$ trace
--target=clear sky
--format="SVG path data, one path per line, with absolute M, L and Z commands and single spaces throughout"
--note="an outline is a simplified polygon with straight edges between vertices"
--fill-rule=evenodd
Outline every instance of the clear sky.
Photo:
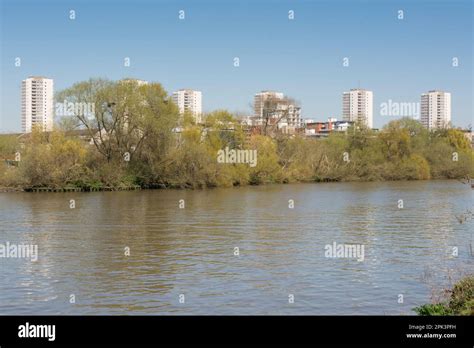
M 122 1 L 88 0 L 77 1 L 23 0 L 1 0 L 1 81 L 0 132 L 20 131 L 20 81 L 31 75 L 43 75 L 54 79 L 56 91 L 70 86 L 75 82 L 94 77 L 116 79 L 131 77 L 160 82 L 168 92 L 181 88 L 202 90 L 204 111 L 223 109 L 251 114 L 251 103 L 256 92 L 267 89 L 280 91 L 301 102 L 303 117 L 319 120 L 340 116 L 342 111 L 342 92 L 360 86 L 374 92 L 374 127 L 380 127 L 396 117 L 380 115 L 380 104 L 390 99 L 395 102 L 419 102 L 421 93 L 434 89 L 446 90 L 452 93 L 452 121 L 457 126 L 473 125 L 473 0 L 354 1 L 264 0 L 169 0 L 155 1 L 133 0 Z M 124 67 L 124 57 L 130 57 L 131 67 Z M 452 67 L 452 57 L 458 57 L 459 67 Z M 398 20 L 398 10 L 404 10 L 404 20 Z M 21 57 L 21 67 L 15 67 L 15 57 Z M 240 67 L 234 67 L 234 57 L 240 57 Z M 349 67 L 343 67 L 343 57 L 349 57 Z M 180 9 L 185 11 L 185 20 L 178 19 Z M 69 19 L 70 9 L 76 12 L 75 20 Z M 294 21 L 287 18 L 290 10 L 294 10 Z

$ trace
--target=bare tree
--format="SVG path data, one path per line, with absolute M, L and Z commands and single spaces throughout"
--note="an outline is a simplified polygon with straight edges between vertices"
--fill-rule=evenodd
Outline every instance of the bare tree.
M 273 96 L 269 96 L 264 99 L 263 103 L 262 112 L 262 123 L 263 135 L 273 136 L 276 132 L 278 128 L 279 123 L 283 120 L 287 120 L 290 113 L 296 105 L 296 103 L 294 99 L 287 97 L 280 98 Z

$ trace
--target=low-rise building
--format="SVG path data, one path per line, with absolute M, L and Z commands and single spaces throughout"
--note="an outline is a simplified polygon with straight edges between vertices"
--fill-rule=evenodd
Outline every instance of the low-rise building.
M 308 136 L 320 137 L 324 137 L 328 136 L 332 132 L 346 132 L 350 126 L 354 124 L 354 121 L 347 121 L 345 120 L 339 121 L 335 118 L 328 118 L 328 121 L 318 121 L 306 122 L 305 127 L 305 135 Z

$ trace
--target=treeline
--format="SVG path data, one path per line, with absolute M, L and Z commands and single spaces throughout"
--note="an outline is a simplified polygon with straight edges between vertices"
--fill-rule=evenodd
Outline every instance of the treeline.
M 84 113 L 80 108 L 73 108 L 60 119 L 55 132 L 45 133 L 37 129 L 22 139 L 12 136 L 0 136 L 0 159 L 20 160 L 1 164 L 0 169 L 0 186 L 17 188 L 48 187 L 54 188 L 70 186 L 86 189 L 124 188 L 136 185 L 145 188 L 164 187 L 195 188 L 272 183 L 338 181 L 417 180 L 474 177 L 474 154 L 469 142 L 458 129 L 445 129 L 429 132 L 415 120 L 405 118 L 393 121 L 377 132 L 358 126 L 353 127 L 345 133 L 333 133 L 325 139 L 313 139 L 297 136 L 275 135 L 271 137 L 248 133 L 231 114 L 225 111 L 216 111 L 205 116 L 203 125 L 195 124 L 191 115 L 180 116 L 178 110 L 159 83 L 141 85 L 132 80 L 115 82 L 95 79 L 79 83 L 57 95 L 58 102 L 65 100 L 72 105 L 92 105 L 93 114 Z M 257 149 L 257 166 L 217 162 L 217 152 L 227 147 L 234 149 Z M 80 138 L 70 133 L 81 128 L 85 136 Z

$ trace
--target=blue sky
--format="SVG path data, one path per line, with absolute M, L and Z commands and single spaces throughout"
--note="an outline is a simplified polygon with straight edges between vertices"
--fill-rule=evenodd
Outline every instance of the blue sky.
M 245 0 L 227 1 L 218 0 L 106 1 L 1 0 L 1 81 L 0 132 L 20 131 L 20 92 L 21 80 L 31 75 L 44 75 L 54 79 L 56 91 L 91 77 L 115 78 L 132 77 L 160 82 L 168 92 L 181 88 L 191 88 L 203 91 L 203 107 L 205 111 L 224 109 L 250 114 L 253 95 L 260 90 L 278 90 L 301 102 L 303 117 L 321 120 L 340 116 L 342 109 L 342 92 L 359 86 L 374 91 L 374 127 L 380 127 L 396 117 L 380 115 L 380 104 L 389 100 L 401 102 L 418 102 L 422 93 L 432 89 L 442 89 L 452 93 L 452 122 L 458 126 L 473 125 L 473 4 L 472 0 L 390 1 Z M 131 57 L 131 67 L 123 67 L 124 57 Z M 69 10 L 76 10 L 76 20 L 69 20 Z M 459 57 L 459 67 L 452 67 L 452 57 Z M 404 10 L 404 20 L 397 19 L 397 10 Z M 233 57 L 240 57 L 240 67 L 233 66 Z M 294 10 L 295 20 L 288 20 L 288 10 Z M 22 67 L 15 67 L 15 57 L 21 57 Z M 349 68 L 342 65 L 343 57 L 349 57 Z M 179 10 L 185 10 L 185 20 L 178 19 Z

